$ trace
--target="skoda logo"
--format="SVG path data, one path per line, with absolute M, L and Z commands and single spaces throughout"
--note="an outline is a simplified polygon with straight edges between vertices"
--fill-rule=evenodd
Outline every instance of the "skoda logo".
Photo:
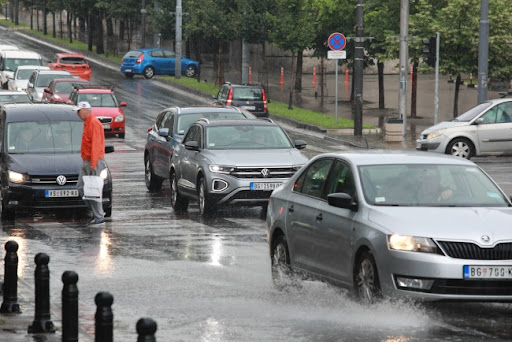
M 481 236 L 481 240 L 486 243 L 488 243 L 490 241 L 490 237 L 486 235 L 482 235 L 484 236 Z
M 270 171 L 266 168 L 265 168 L 261 170 L 261 173 L 265 178 L 269 176 L 270 175 Z
M 65 185 L 67 181 L 66 177 L 63 175 L 59 175 L 56 180 L 57 182 L 57 184 L 61 185 Z

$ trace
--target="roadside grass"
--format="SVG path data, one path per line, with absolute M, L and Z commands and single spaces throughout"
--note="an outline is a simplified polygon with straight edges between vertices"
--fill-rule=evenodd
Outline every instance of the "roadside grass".
M 328 129 L 340 129 L 353 128 L 354 124 L 353 120 L 338 117 L 338 121 L 336 124 L 336 118 L 326 114 L 296 107 L 288 110 L 288 104 L 272 101 L 268 106 L 269 112 L 274 115 L 286 117 L 304 123 L 319 126 Z M 81 51 L 85 53 L 92 53 L 88 49 L 88 44 L 75 40 L 71 44 L 66 36 L 61 39 L 58 35 L 55 39 L 51 34 L 44 35 L 42 31 L 32 30 L 26 25 L 22 24 L 16 25 L 10 20 L 4 19 L 0 19 L 0 25 L 22 29 L 26 32 L 40 37 L 46 40 L 54 42 L 61 45 L 67 46 L 74 50 Z M 197 90 L 207 94 L 216 95 L 220 87 L 214 83 L 208 82 L 200 82 L 195 78 L 182 77 L 177 79 L 173 76 L 161 76 L 162 79 L 180 84 Z M 122 63 L 122 56 L 98 55 L 94 46 L 92 52 L 98 57 L 110 61 L 119 65 Z M 363 124 L 363 129 L 374 129 L 374 126 L 367 124 Z

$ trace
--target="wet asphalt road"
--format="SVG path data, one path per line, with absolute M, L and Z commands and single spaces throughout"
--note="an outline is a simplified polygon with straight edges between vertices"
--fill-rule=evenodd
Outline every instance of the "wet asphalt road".
M 160 110 L 168 106 L 188 104 L 192 101 L 182 93 L 139 77 L 127 81 L 120 73 L 94 64 L 93 84 L 114 85 L 119 99 L 128 102 L 125 112 L 127 119 L 126 139 L 110 138 L 106 141 L 114 145 L 116 152 L 105 156 L 114 179 L 113 215 L 104 228 L 85 227 L 86 216 L 76 213 L 60 212 L 28 213 L 20 215 L 14 223 L 1 223 L 0 243 L 12 239 L 19 243 L 19 275 L 24 284 L 33 284 L 34 259 L 35 253 L 44 252 L 50 255 L 52 316 L 58 326 L 62 285 L 60 278 L 64 271 L 73 270 L 79 274 L 80 306 L 80 326 L 92 337 L 94 333 L 94 295 L 100 291 L 109 291 L 114 297 L 115 341 L 136 340 L 135 323 L 140 317 L 151 317 L 158 322 L 157 341 L 474 341 L 506 341 L 511 339 L 510 317 L 512 309 L 508 304 L 456 303 L 439 304 L 385 303 L 370 307 L 364 307 L 353 301 L 345 292 L 322 283 L 307 280 L 300 289 L 284 293 L 276 291 L 272 285 L 263 214 L 260 209 L 222 210 L 219 218 L 210 220 L 200 218 L 197 205 L 192 204 L 186 215 L 176 215 L 170 207 L 168 181 L 160 193 L 152 194 L 147 191 L 144 181 L 143 150 L 146 131 Z M 512 157 L 474 158 L 507 192 L 512 194 L 510 176 Z M 305 139 L 309 145 L 306 152 L 309 157 L 321 152 L 345 149 L 299 131 L 289 130 L 292 137 Z M 39 51 L 49 59 L 55 50 L 25 40 L 17 41 L 13 34 L 0 31 L 3 40 Z M 21 292 L 28 297 L 33 293 L 33 289 L 25 289 Z

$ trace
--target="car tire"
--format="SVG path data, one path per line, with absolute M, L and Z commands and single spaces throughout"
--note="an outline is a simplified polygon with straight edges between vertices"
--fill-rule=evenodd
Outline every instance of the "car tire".
M 154 72 L 155 72 L 154 68 L 150 66 L 149 66 L 144 69 L 143 74 L 146 79 L 150 79 L 154 76 Z
M 122 133 L 118 134 L 119 138 L 124 139 L 125 139 L 125 133 Z
M 475 153 L 475 148 L 473 144 L 469 139 L 465 138 L 456 138 L 450 142 L 446 151 L 446 153 L 455 156 L 467 159 L 469 160 Z
M 188 199 L 184 198 L 179 192 L 177 185 L 176 175 L 174 171 L 172 171 L 170 175 L 170 188 L 171 204 L 175 212 L 183 212 L 187 210 L 189 203 Z
M 217 208 L 208 197 L 207 187 L 205 178 L 201 177 L 198 182 L 197 191 L 198 191 L 199 209 L 201 216 L 205 217 L 209 217 L 213 216 L 216 212 Z
M 8 208 L 4 200 L 2 200 L 1 207 L 1 220 L 10 221 L 15 219 L 15 210 L 11 209 Z
M 197 68 L 193 65 L 189 65 L 185 70 L 185 75 L 188 77 L 194 77 L 197 73 Z
M 126 78 L 130 79 L 133 78 L 134 74 L 132 73 L 125 73 Z
M 112 213 L 112 207 L 110 207 L 104 210 L 104 217 L 108 217 L 107 218 L 111 217 Z
M 354 285 L 355 295 L 362 304 L 370 305 L 375 303 L 382 298 L 382 294 L 376 264 L 373 256 L 370 251 L 365 251 L 356 260 L 354 271 Z
M 149 156 L 145 156 L 145 180 L 146 186 L 150 192 L 155 192 L 161 189 L 161 184 L 162 186 L 163 179 L 162 179 L 154 174 L 151 161 L 150 160 Z
M 279 291 L 286 290 L 292 287 L 299 287 L 298 283 L 294 280 L 288 248 L 287 241 L 284 235 L 278 235 L 274 240 L 272 244 L 271 253 L 271 270 L 272 278 L 274 285 Z

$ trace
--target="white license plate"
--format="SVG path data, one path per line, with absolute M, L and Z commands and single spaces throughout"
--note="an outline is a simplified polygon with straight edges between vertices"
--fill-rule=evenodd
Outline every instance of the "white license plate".
M 46 190 L 45 193 L 45 197 L 49 198 L 50 197 L 78 197 L 79 195 L 78 190 Z
M 273 190 L 277 188 L 283 184 L 279 182 L 275 182 L 277 183 L 250 183 L 250 189 L 253 190 Z
M 255 106 L 241 106 L 242 109 L 251 110 L 255 110 Z
M 129 69 L 125 69 L 125 72 L 131 72 L 133 70 Z
M 110 129 L 111 128 L 110 124 L 103 124 L 103 128 L 106 129 Z
M 464 265 L 463 269 L 464 271 L 463 275 L 465 279 L 504 279 L 508 280 L 508 279 L 512 280 L 512 266 L 478 266 Z

